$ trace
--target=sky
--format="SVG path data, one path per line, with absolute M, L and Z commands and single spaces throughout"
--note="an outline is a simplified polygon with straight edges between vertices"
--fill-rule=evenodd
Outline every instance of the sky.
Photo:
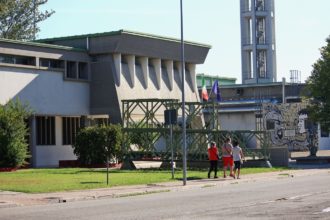
M 45 10 L 53 9 L 55 13 L 51 17 L 39 24 L 41 30 L 38 34 L 38 39 L 95 33 L 114 31 L 122 29 L 176 38 L 180 39 L 181 35 L 180 28 L 180 0 L 50 0 L 40 9 Z M 290 70 L 301 70 L 301 82 L 305 81 L 311 73 L 313 64 L 320 58 L 320 48 L 326 45 L 326 39 L 330 34 L 330 0 L 275 0 L 275 21 L 276 43 L 277 73 L 277 80 L 281 81 L 283 76 L 290 82 Z M 212 46 L 204 64 L 197 65 L 197 73 L 237 78 L 237 83 L 241 83 L 240 19 L 239 0 L 183 0 L 183 29 L 184 40 L 207 44 Z

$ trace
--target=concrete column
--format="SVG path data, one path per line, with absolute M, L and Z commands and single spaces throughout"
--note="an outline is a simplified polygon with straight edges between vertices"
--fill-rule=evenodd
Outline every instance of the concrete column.
M 175 65 L 176 69 L 178 69 L 179 76 L 180 80 L 180 84 L 182 81 L 182 71 L 181 62 L 176 62 Z
M 141 65 L 142 70 L 143 72 L 144 80 L 146 87 L 147 88 L 148 88 L 149 76 L 148 60 L 148 57 L 139 57 L 138 59 Z
M 37 156 L 36 149 L 36 130 L 36 118 L 34 114 L 33 117 L 32 115 L 29 122 L 30 124 L 30 132 L 29 149 L 31 154 L 31 158 L 30 163 L 31 161 L 31 167 L 36 167 Z
M 132 83 L 133 88 L 135 85 L 135 77 L 136 73 L 135 68 L 135 56 L 133 55 L 127 55 L 125 56 L 128 66 L 129 70 Z
M 158 87 L 160 90 L 161 88 L 161 59 L 151 59 L 151 62 L 155 70 L 156 76 Z
M 166 68 L 168 75 L 168 77 L 170 85 L 170 90 L 173 90 L 174 76 L 173 60 L 166 60 L 165 62 Z
M 119 86 L 120 86 L 121 76 L 122 69 L 121 62 L 121 55 L 120 53 L 117 53 L 113 54 L 113 57 L 115 69 L 115 78 L 117 82 L 115 83 Z
M 193 89 L 194 87 L 194 92 L 197 93 L 198 93 L 198 91 L 196 81 L 196 64 L 187 64 L 188 70 L 189 70 L 192 84 L 193 85 L 191 85 Z

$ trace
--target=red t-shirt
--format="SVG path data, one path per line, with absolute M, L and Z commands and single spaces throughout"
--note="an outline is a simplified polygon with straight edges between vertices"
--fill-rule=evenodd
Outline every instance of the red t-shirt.
M 208 154 L 209 160 L 218 160 L 218 150 L 216 146 L 214 147 L 212 147 L 208 148 Z

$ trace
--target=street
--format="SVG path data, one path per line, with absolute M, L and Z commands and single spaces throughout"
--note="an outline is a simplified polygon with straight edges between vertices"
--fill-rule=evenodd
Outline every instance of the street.
M 0 220 L 37 220 L 46 219 L 50 220 L 61 219 L 79 219 L 83 220 L 98 219 L 213 219 L 320 219 L 330 219 L 330 170 L 327 172 L 319 173 L 315 175 L 299 176 L 291 176 L 284 173 L 274 180 L 259 180 L 248 182 L 243 182 L 239 180 L 234 181 L 230 184 L 224 186 L 212 185 L 213 179 L 208 180 L 210 184 L 198 189 L 188 187 L 183 190 L 175 192 L 166 192 L 118 198 L 107 198 L 95 200 L 81 201 L 69 203 L 61 203 L 42 205 L 5 208 L 0 209 Z

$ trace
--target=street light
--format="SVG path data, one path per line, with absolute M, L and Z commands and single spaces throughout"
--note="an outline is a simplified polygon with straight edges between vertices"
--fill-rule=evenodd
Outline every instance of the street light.
M 183 31 L 183 9 L 182 4 L 183 0 L 180 0 L 180 8 L 181 28 L 181 60 L 182 80 L 182 119 L 183 127 L 182 125 L 183 133 L 182 135 L 183 145 L 183 185 L 186 185 L 187 178 L 186 175 L 187 164 L 186 153 L 187 146 L 186 145 L 186 127 L 185 108 L 185 69 L 184 50 Z

